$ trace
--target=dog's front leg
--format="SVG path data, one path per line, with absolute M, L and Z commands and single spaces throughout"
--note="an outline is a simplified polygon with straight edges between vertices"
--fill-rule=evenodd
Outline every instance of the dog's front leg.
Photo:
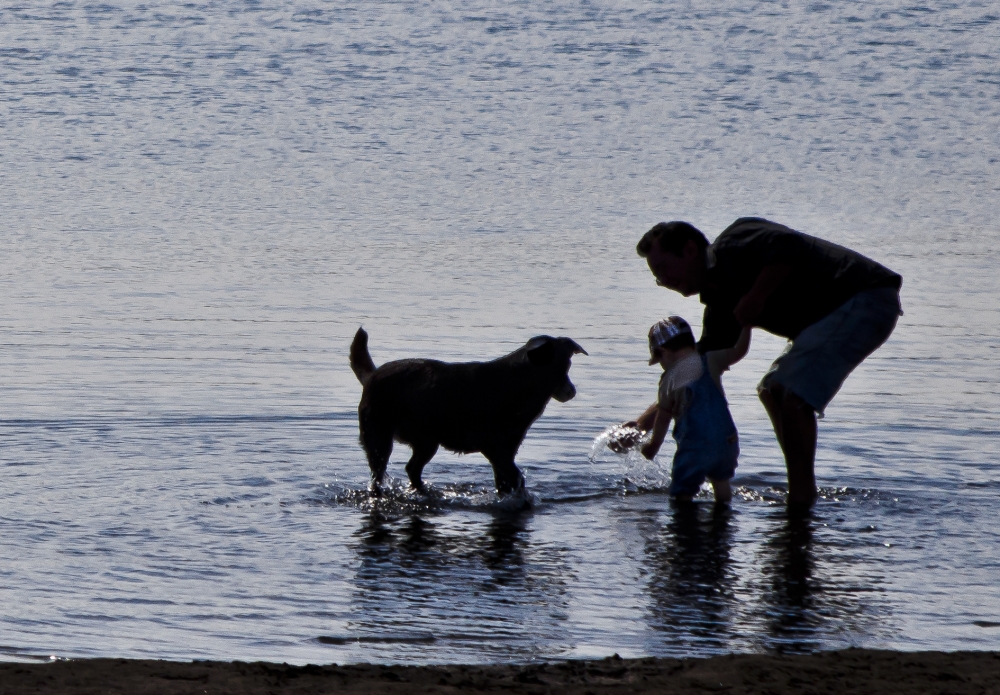
M 496 489 L 500 495 L 510 494 L 522 490 L 525 485 L 523 474 L 514 462 L 512 455 L 502 455 L 489 454 L 483 453 L 490 462 L 493 469 Z

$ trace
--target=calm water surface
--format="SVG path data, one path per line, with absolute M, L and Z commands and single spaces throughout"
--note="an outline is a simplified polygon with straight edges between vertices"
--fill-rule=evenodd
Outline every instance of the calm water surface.
M 1000 194 L 1000 14 L 994 4 L 824 3 L 495 3 L 159 2 L 140 3 L 28 2 L 0 9 L 0 659 L 105 656 L 429 663 L 831 649 L 850 645 L 905 649 L 1000 649 L 999 398 L 1000 323 L 996 200 Z M 687 218 L 713 237 L 738 215 L 763 215 L 865 252 L 904 275 L 904 316 L 891 340 L 852 376 L 821 422 L 818 472 L 823 495 L 811 520 L 790 523 L 782 511 L 783 464 L 753 387 L 784 342 L 763 333 L 725 381 L 743 447 L 732 510 L 672 507 L 666 496 L 670 451 L 651 464 L 590 449 L 604 427 L 636 414 L 654 398 L 658 371 L 645 365 L 645 330 L 668 312 L 700 320 L 698 302 L 657 288 L 633 248 L 638 236 L 658 220 Z M 376 364 L 408 355 L 475 360 L 503 355 L 538 333 L 572 336 L 591 353 L 575 359 L 576 400 L 550 404 L 520 451 L 534 507 L 520 513 L 493 498 L 486 460 L 440 453 L 427 469 L 430 500 L 399 490 L 377 504 L 368 497 L 355 413 L 360 389 L 346 363 L 350 337 L 364 324 Z M 401 446 L 389 471 L 403 478 Z

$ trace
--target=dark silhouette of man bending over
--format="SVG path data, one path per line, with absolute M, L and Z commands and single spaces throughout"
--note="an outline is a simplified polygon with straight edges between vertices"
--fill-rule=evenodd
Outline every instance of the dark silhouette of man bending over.
M 817 435 L 817 421 L 850 372 L 889 337 L 901 312 L 899 300 L 901 276 L 857 252 L 761 218 L 741 218 L 725 229 L 711 245 L 700 231 L 686 222 L 657 223 L 637 244 L 637 253 L 645 259 L 658 284 L 688 297 L 697 293 L 705 306 L 699 352 L 732 348 L 744 326 L 758 327 L 791 341 L 758 385 L 758 396 L 767 410 L 785 459 L 788 478 L 788 504 L 790 512 L 808 512 L 817 497 L 814 469 Z

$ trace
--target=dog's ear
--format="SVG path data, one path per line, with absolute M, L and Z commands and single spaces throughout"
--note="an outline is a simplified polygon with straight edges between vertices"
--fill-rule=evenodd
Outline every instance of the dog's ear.
M 532 365 L 539 366 L 544 366 L 551 363 L 555 354 L 555 349 L 554 342 L 549 336 L 537 336 L 528 341 L 526 345 L 526 354 Z

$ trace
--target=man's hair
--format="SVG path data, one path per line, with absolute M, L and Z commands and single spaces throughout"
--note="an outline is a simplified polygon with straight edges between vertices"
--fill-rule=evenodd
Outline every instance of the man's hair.
M 689 240 L 694 241 L 700 252 L 708 246 L 708 241 L 704 234 L 692 225 L 683 221 L 660 222 L 645 233 L 638 243 L 636 249 L 638 255 L 644 258 L 648 257 L 655 242 L 661 251 L 669 252 L 676 256 L 681 256 L 684 248 Z

